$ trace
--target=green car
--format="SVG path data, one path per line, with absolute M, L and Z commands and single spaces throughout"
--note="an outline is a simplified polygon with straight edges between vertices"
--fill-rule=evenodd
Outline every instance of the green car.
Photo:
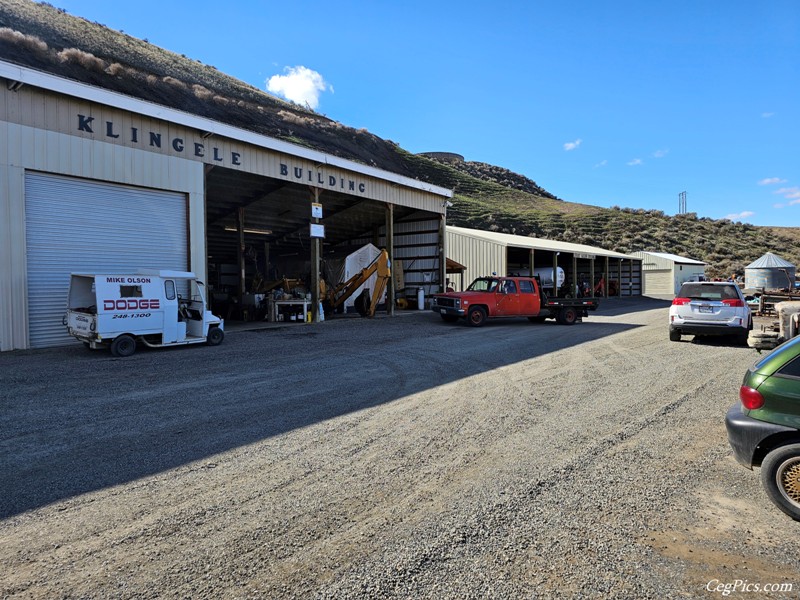
M 740 402 L 730 408 L 726 416 L 726 425 L 729 442 L 739 463 L 751 469 L 755 466 L 760 466 L 762 483 L 772 502 L 781 510 L 796 520 L 800 520 L 800 335 L 779 346 L 752 366 L 746 373 L 739 392 Z

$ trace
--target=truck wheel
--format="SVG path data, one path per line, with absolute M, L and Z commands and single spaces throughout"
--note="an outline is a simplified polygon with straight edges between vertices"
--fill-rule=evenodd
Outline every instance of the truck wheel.
M 762 483 L 771 501 L 782 511 L 796 520 L 800 520 L 800 444 L 792 444 L 775 449 L 769 453 L 762 463 L 761 470 Z
M 483 307 L 478 306 L 470 308 L 468 315 L 468 322 L 471 326 L 475 327 L 479 327 L 485 324 L 487 317 L 486 311 Z
M 124 334 L 115 338 L 112 343 L 110 349 L 113 356 L 120 357 L 127 357 L 132 355 L 136 350 L 136 341 L 131 335 Z
M 669 337 L 670 341 L 677 342 L 681 341 L 681 335 L 680 331 L 674 330 L 670 330 L 669 333 Z
M 574 308 L 568 307 L 560 309 L 557 319 L 560 324 L 566 325 L 570 325 L 574 324 L 577 320 L 577 312 Z
M 209 328 L 209 329 L 206 341 L 206 344 L 210 346 L 216 346 L 220 344 L 224 339 L 224 331 L 215 325 L 214 327 Z

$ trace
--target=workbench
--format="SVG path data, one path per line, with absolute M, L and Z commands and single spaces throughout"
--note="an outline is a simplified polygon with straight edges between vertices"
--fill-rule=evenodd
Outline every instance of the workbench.
M 294 322 L 305 322 L 307 314 L 312 303 L 312 300 L 302 299 L 293 299 L 291 300 L 278 300 L 272 301 L 269 316 L 269 320 L 272 322 L 278 322 L 278 315 L 281 314 L 281 307 L 302 307 L 302 318 L 298 321 Z M 285 311 L 286 315 L 299 312 L 298 310 L 290 311 Z M 283 320 L 291 322 L 290 318 L 286 317 Z

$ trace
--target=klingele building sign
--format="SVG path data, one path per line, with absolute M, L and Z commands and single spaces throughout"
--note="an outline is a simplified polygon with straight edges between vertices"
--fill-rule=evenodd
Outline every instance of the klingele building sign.
M 111 140 L 117 140 L 157 149 L 168 147 L 180 154 L 185 154 L 208 161 L 235 166 L 242 166 L 242 153 L 232 151 L 226 155 L 219 147 L 206 145 L 203 140 L 190 140 L 177 136 L 167 139 L 159 131 L 143 131 L 136 127 L 130 127 L 125 130 L 118 128 L 114 121 L 108 120 L 102 123 L 95 123 L 95 117 L 78 114 L 77 131 L 102 135 Z M 348 178 L 281 162 L 279 166 L 279 172 L 271 175 L 309 185 L 322 187 L 343 192 L 366 194 L 366 183 Z

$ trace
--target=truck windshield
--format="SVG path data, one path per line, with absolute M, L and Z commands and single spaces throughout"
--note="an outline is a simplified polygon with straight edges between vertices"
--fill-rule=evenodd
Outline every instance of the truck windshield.
M 467 291 L 471 291 L 490 292 L 496 291 L 498 284 L 498 280 L 493 278 L 479 278 L 474 280 L 467 289 Z

